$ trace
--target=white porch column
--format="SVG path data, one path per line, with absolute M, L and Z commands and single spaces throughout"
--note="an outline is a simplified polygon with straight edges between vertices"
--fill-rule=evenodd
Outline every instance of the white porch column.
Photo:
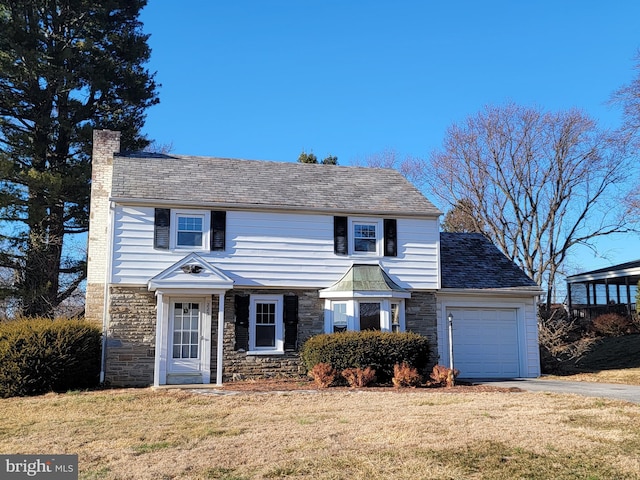
M 162 293 L 156 292 L 157 317 L 156 318 L 156 343 L 155 350 L 154 373 L 154 386 L 157 386 L 166 384 L 167 370 L 167 348 L 168 329 L 167 310 L 164 304 L 164 299 Z
M 216 385 L 221 386 L 223 382 L 222 380 L 223 370 L 223 353 L 224 331 L 224 300 L 225 294 L 223 292 L 219 294 L 218 309 L 218 319 L 217 342 L 216 380 Z

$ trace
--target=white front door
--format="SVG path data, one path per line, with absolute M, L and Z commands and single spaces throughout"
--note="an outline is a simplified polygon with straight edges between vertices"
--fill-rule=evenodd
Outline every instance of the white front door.
M 170 302 L 169 321 L 169 358 L 168 373 L 181 374 L 196 374 L 201 372 L 203 353 L 203 316 L 205 312 L 205 303 L 203 299 L 186 299 L 174 299 Z

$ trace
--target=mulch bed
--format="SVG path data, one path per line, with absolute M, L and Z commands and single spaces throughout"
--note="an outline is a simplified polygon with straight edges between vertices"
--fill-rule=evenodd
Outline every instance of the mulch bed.
M 318 388 L 313 381 L 305 378 L 298 379 L 284 378 L 272 378 L 270 379 L 254 379 L 228 382 L 223 385 L 223 390 L 250 392 L 273 392 L 307 390 L 328 391 L 373 391 L 396 392 L 424 392 L 457 393 L 505 392 L 521 392 L 522 390 L 518 388 L 507 388 L 484 385 L 459 384 L 452 387 L 444 387 L 431 385 L 412 388 L 396 388 L 392 385 L 380 385 L 376 384 L 370 387 L 354 388 L 346 386 L 334 386 L 327 388 Z

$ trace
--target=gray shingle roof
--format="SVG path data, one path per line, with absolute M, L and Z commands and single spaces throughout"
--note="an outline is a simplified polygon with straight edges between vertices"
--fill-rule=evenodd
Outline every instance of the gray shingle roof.
M 115 199 L 148 200 L 187 205 L 266 208 L 339 212 L 434 216 L 442 213 L 396 170 L 387 169 L 232 159 L 205 157 L 154 155 L 119 155 L 114 158 L 112 195 Z
M 440 233 L 441 247 L 441 278 L 442 288 L 494 289 L 509 288 L 524 288 L 529 289 L 537 287 L 536 283 L 532 280 L 513 262 L 506 257 L 494 244 L 481 234 L 475 233 Z

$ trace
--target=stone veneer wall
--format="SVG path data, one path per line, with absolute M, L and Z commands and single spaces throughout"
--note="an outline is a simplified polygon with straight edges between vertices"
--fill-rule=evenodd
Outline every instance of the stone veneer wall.
M 114 386 L 147 386 L 153 383 L 155 352 L 156 297 L 145 287 L 110 286 L 110 318 L 107 343 L 106 382 Z M 283 355 L 248 355 L 242 351 L 235 351 L 235 295 L 264 294 L 298 295 L 298 346 L 311 336 L 323 333 L 324 327 L 323 310 L 325 301 L 319 298 L 317 290 L 293 290 L 235 289 L 226 293 L 224 311 L 225 319 L 223 380 L 228 381 L 234 378 L 241 378 L 302 375 L 306 372 L 301 364 L 298 352 L 287 352 Z M 436 296 L 431 292 L 412 292 L 412 298 L 406 301 L 406 322 L 407 330 L 427 336 L 430 340 L 432 365 L 437 362 Z M 212 301 L 212 318 L 211 379 L 215 381 L 217 347 L 217 326 L 218 296 L 214 295 Z
M 429 339 L 430 355 L 430 368 L 438 362 L 437 318 L 436 294 L 434 292 L 414 291 L 411 294 L 411 298 L 406 300 L 405 309 L 406 330 L 423 335 Z
M 234 378 L 268 377 L 281 376 L 293 376 L 305 374 L 305 370 L 301 363 L 298 352 L 287 352 L 283 355 L 248 355 L 243 351 L 235 351 L 235 295 L 268 294 L 298 295 L 298 347 L 311 336 L 323 333 L 324 325 L 323 314 L 324 300 L 319 298 L 317 290 L 278 290 L 252 289 L 235 289 L 228 292 L 225 296 L 224 313 L 225 317 L 224 336 L 223 381 L 228 381 Z M 212 379 L 215 378 L 216 365 L 215 348 L 212 348 L 212 360 L 211 365 Z M 217 322 L 212 318 L 212 337 L 217 339 Z M 217 298 L 214 298 L 213 312 L 217 311 Z
M 310 337 L 324 332 L 324 320 L 323 316 L 324 300 L 319 298 L 317 290 L 291 290 L 283 291 L 265 290 L 235 289 L 225 294 L 225 316 L 223 381 L 228 381 L 234 378 L 242 378 L 280 376 L 292 376 L 304 374 L 305 370 L 301 363 L 298 352 L 287 352 L 283 355 L 248 355 L 243 351 L 235 351 L 235 314 L 234 305 L 235 295 L 266 294 L 296 294 L 299 299 L 298 345 L 300 346 Z M 438 359 L 437 341 L 436 297 L 434 292 L 412 292 L 412 298 L 406 300 L 406 326 L 408 330 L 428 337 L 430 341 L 430 365 L 435 365 Z M 213 347 L 211 366 L 212 378 L 215 378 L 216 364 L 216 351 Z M 213 339 L 217 339 L 217 322 L 212 319 Z M 212 311 L 217 311 L 217 297 L 215 297 Z
M 147 287 L 138 287 L 110 286 L 110 318 L 108 332 L 105 380 L 108 384 L 115 386 L 147 386 L 153 384 L 155 353 L 156 301 L 154 293 L 148 291 Z

